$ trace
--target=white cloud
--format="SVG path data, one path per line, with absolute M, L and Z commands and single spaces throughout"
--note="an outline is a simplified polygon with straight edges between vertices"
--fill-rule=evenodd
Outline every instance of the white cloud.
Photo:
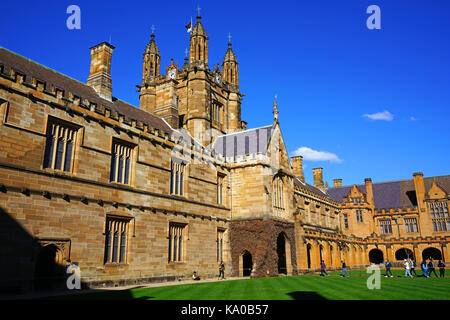
M 293 153 L 294 156 L 298 156 L 300 155 L 302 156 L 304 160 L 313 161 L 327 161 L 341 163 L 342 161 L 337 155 L 329 152 L 324 151 L 320 151 L 314 150 L 308 147 L 303 146 L 295 150 Z
M 395 116 L 388 111 L 386 109 L 385 111 L 371 114 L 364 114 L 363 117 L 366 117 L 373 120 L 377 120 L 392 121 L 394 117 Z
M 415 117 L 411 116 L 410 119 L 410 121 L 416 121 L 417 119 Z

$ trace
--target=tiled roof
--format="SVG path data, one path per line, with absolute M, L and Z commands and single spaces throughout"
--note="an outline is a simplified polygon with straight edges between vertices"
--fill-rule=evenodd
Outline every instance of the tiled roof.
M 408 180 L 392 181 L 387 182 L 373 183 L 372 185 L 375 207 L 377 209 L 401 208 L 417 206 L 417 200 L 414 186 L 414 182 L 413 178 Z M 445 176 L 429 177 L 424 178 L 425 189 L 427 193 L 434 182 L 448 193 L 450 193 L 450 175 Z M 353 186 L 342 186 L 344 187 L 329 188 L 326 192 L 330 198 L 337 202 L 342 202 L 343 198 L 346 197 Z M 365 194 L 366 190 L 365 185 L 361 184 L 362 185 L 357 185 L 358 189 Z
M 328 195 L 320 190 L 320 189 L 308 184 L 307 183 L 302 181 L 297 178 L 295 178 L 294 181 L 294 185 L 299 187 L 304 188 L 311 192 L 321 196 L 325 196 L 327 197 L 329 196 Z M 328 197 L 330 198 L 333 200 L 335 200 L 331 198 L 332 197 Z
M 100 97 L 94 89 L 85 84 L 21 56 L 6 49 L 0 47 L 0 72 L 9 75 L 11 69 L 24 75 L 25 77 L 24 82 L 30 84 L 33 78 L 45 83 L 45 89 L 50 91 L 52 87 L 57 87 L 64 90 L 64 97 L 69 99 L 69 92 L 81 99 L 87 99 L 98 106 L 102 105 L 110 109 L 112 113 L 116 112 L 128 118 L 143 122 L 152 127 L 168 133 L 173 131 L 165 121 L 158 117 L 113 97 L 111 102 Z
M 213 148 L 215 152 L 227 158 L 259 153 L 264 154 L 266 153 L 273 132 L 275 128 L 273 125 L 242 131 L 217 137 L 213 144 Z

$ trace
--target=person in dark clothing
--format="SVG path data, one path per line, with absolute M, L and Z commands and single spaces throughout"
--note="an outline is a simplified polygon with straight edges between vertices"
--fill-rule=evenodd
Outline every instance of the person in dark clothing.
M 387 261 L 386 259 L 385 266 L 386 270 L 385 275 L 385 277 L 393 277 L 393 275 L 391 269 L 391 264 L 388 259 Z
M 440 275 L 440 277 L 444 278 L 445 276 L 445 263 L 443 263 L 440 259 L 437 266 L 439 267 Z
M 321 272 L 320 276 L 324 276 L 325 273 L 327 277 L 328 276 L 329 276 L 327 272 L 326 271 L 326 266 L 324 262 L 324 260 L 322 260 L 321 263 Z
M 433 272 L 437 278 L 438 276 L 435 270 L 434 265 L 433 259 L 430 257 L 428 265 L 428 273 L 430 277 Z
M 344 274 L 348 275 L 347 276 L 347 277 L 351 277 L 350 276 L 347 271 L 347 267 L 345 261 L 342 261 L 342 272 L 341 277 L 344 277 Z
M 220 280 L 222 276 L 222 280 L 226 278 L 224 278 L 224 273 L 225 267 L 223 261 L 221 261 L 219 267 L 219 274 L 218 279 Z
M 415 277 L 417 277 L 417 273 L 415 271 L 415 267 L 416 265 L 414 260 L 412 259 L 410 259 L 410 272 L 412 276 L 414 274 Z

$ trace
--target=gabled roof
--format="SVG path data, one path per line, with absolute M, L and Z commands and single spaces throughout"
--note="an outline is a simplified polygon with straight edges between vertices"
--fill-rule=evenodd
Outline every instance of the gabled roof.
M 294 181 L 294 185 L 300 187 L 300 188 L 304 188 L 311 192 L 316 194 L 320 196 L 323 196 L 328 197 L 328 195 L 324 192 L 318 188 L 308 184 L 308 183 L 302 181 L 296 177 L 295 177 Z M 332 197 L 331 199 L 333 200 Z
M 217 137 L 214 142 L 212 147 L 215 151 L 217 153 L 227 158 L 259 153 L 264 154 L 267 152 L 271 137 L 276 126 L 273 125 L 242 131 Z
M 376 209 L 382 209 L 414 207 L 417 206 L 417 199 L 413 179 L 407 179 L 409 180 L 390 181 L 386 182 L 374 183 L 372 185 L 374 200 Z M 450 175 L 431 177 L 424 178 L 425 189 L 426 193 L 431 187 L 434 181 L 445 191 L 449 194 L 450 188 Z M 329 197 L 335 201 L 341 203 L 344 197 L 348 195 L 352 187 L 353 186 L 342 186 L 344 187 L 329 188 L 326 192 Z M 366 192 L 366 188 L 364 184 L 357 185 L 358 189 L 365 194 Z
M 69 92 L 83 100 L 87 99 L 98 106 L 102 105 L 110 109 L 112 113 L 116 112 L 128 118 L 143 122 L 152 127 L 170 133 L 172 132 L 171 127 L 162 119 L 154 115 L 113 97 L 112 102 L 101 98 L 93 88 L 85 84 L 37 63 L 1 47 L 0 48 L 0 72 L 9 76 L 11 69 L 25 75 L 24 83 L 31 84 L 33 77 L 45 83 L 46 90 L 50 91 L 52 87 L 57 87 L 64 90 L 64 97 L 69 99 Z

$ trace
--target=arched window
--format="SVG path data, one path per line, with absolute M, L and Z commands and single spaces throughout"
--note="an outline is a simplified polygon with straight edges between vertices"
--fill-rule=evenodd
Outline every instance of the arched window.
M 283 182 L 281 178 L 282 177 L 276 177 L 273 181 L 273 204 L 274 212 L 275 216 L 284 216 L 285 212 L 284 200 L 283 187 Z

